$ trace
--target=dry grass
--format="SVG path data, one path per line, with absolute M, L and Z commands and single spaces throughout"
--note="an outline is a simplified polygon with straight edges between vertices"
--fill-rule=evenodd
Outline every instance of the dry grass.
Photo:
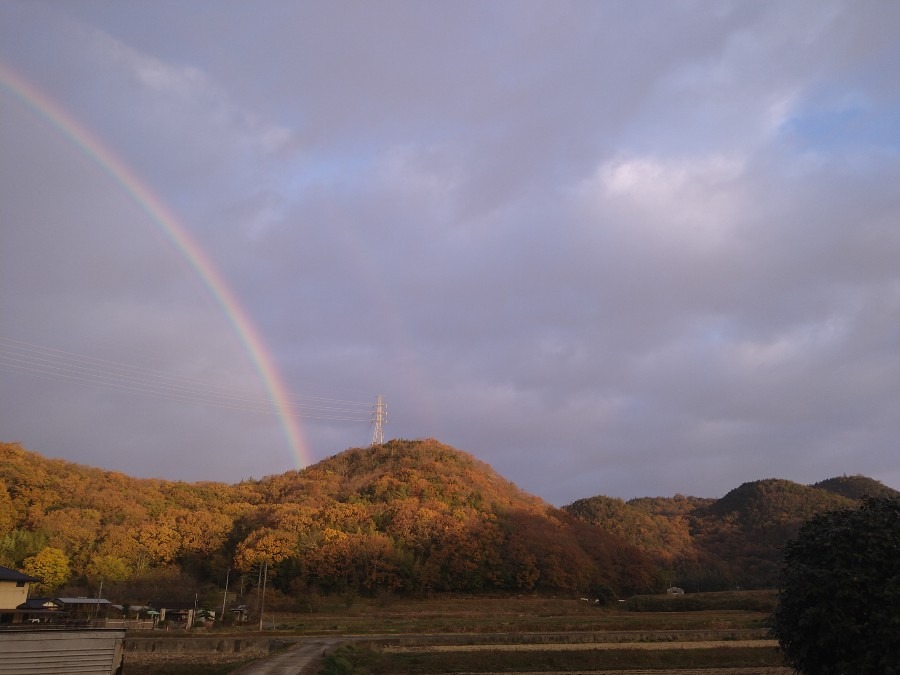
M 768 617 L 767 613 L 732 610 L 675 613 L 671 612 L 627 612 L 617 606 L 610 609 L 599 608 L 577 598 L 524 596 L 495 598 L 473 597 L 438 597 L 421 600 L 390 598 L 377 600 L 355 599 L 350 603 L 334 600 L 317 605 L 317 611 L 308 613 L 279 613 L 266 616 L 266 625 L 297 634 L 358 634 L 541 632 L 561 632 L 607 630 L 686 630 L 759 628 L 764 626 Z
M 226 675 L 249 661 L 264 657 L 269 654 L 260 650 L 237 653 L 201 652 L 185 653 L 164 653 L 160 652 L 130 653 L 125 656 L 124 675 Z
M 670 641 L 607 644 L 580 643 L 575 635 L 619 631 L 643 631 L 734 630 L 763 627 L 768 617 L 765 613 L 728 610 L 692 612 L 629 612 L 618 606 L 606 610 L 575 598 L 525 596 L 521 597 L 439 597 L 415 600 L 400 598 L 360 599 L 334 598 L 318 602 L 314 613 L 267 613 L 264 626 L 272 628 L 260 634 L 254 627 L 205 632 L 206 637 L 231 635 L 240 636 L 301 637 L 305 635 L 372 636 L 374 647 L 352 646 L 339 650 L 341 658 L 353 663 L 354 672 L 375 675 L 382 673 L 573 673 L 627 672 L 631 675 L 677 669 L 705 668 L 709 672 L 737 675 L 782 675 L 781 660 L 771 641 L 692 643 L 690 650 Z M 127 654 L 125 675 L 222 675 L 263 654 Z M 381 638 L 431 634 L 461 644 L 382 649 Z M 492 634 L 501 634 L 518 644 L 465 644 L 465 634 L 479 635 L 478 641 L 493 642 Z M 527 633 L 549 634 L 552 644 L 521 644 L 534 641 Z

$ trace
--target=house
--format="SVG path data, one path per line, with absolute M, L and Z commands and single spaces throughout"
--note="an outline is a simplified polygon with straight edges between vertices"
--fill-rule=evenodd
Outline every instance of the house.
M 59 604 L 60 608 L 67 613 L 69 621 L 82 622 L 108 618 L 109 611 L 113 606 L 109 600 L 100 598 L 74 597 L 60 597 L 53 600 Z
M 30 584 L 41 580 L 10 568 L 0 566 L 0 623 L 21 623 L 21 615 L 16 608 L 27 600 Z
M 159 612 L 159 622 L 166 622 L 174 627 L 190 630 L 194 625 L 196 609 L 196 602 L 182 602 L 171 600 L 156 600 L 150 602 L 149 605 Z
M 16 610 L 22 614 L 22 623 L 36 624 L 45 623 L 56 623 L 64 618 L 65 613 L 61 611 L 63 608 L 60 602 L 52 598 L 29 598 L 23 603 L 17 606 Z

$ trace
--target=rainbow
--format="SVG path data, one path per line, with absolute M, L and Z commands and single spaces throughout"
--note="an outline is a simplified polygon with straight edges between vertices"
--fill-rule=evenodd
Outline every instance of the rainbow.
M 4 63 L 0 61 L 0 83 L 42 118 L 59 131 L 90 158 L 119 185 L 165 234 L 198 275 L 230 322 L 259 374 L 278 417 L 290 449 L 300 467 L 310 464 L 312 459 L 296 418 L 291 412 L 288 393 L 259 332 L 250 317 L 213 263 L 196 241 L 168 208 L 143 180 L 109 149 L 49 97 Z

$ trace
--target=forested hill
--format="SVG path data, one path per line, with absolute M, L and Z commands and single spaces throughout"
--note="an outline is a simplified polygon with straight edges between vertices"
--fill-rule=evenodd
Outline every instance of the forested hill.
M 823 511 L 854 506 L 864 496 L 898 497 L 900 492 L 864 476 L 845 476 L 830 479 L 808 486 L 782 479 L 769 479 L 745 483 L 718 499 L 700 499 L 678 495 L 673 498 L 644 498 L 624 501 L 603 496 L 582 499 L 562 508 L 584 521 L 612 530 L 647 553 L 665 570 L 668 579 L 691 590 L 715 590 L 739 587 L 748 588 L 772 587 L 776 582 L 781 550 L 788 539 L 795 535 L 804 521 Z
M 117 589 L 119 602 L 145 602 L 149 579 L 159 587 L 162 576 L 193 588 L 221 587 L 227 569 L 247 572 L 267 563 L 271 582 L 287 599 L 315 592 L 369 593 L 376 592 L 422 593 L 432 591 L 501 592 L 559 591 L 609 596 L 653 591 L 673 582 L 690 590 L 772 586 L 782 545 L 807 517 L 824 510 L 851 505 L 863 494 L 898 495 L 893 489 L 861 476 L 835 478 L 810 486 L 774 479 L 745 483 L 720 499 L 684 497 L 621 500 L 597 495 L 559 510 L 525 492 L 470 455 L 429 439 L 348 450 L 302 470 L 231 485 L 142 479 L 43 457 L 14 444 L 0 444 L 0 565 L 22 569 L 48 580 L 48 591 L 68 589 L 71 594 L 83 594 L 103 579 L 107 590 Z
M 302 470 L 232 485 L 139 479 L 57 460 L 49 460 L 13 444 L 0 444 L 0 565 L 35 571 L 35 576 L 61 578 L 58 584 L 83 587 L 101 578 L 124 589 L 138 587 L 142 579 L 159 576 L 162 570 L 202 583 L 219 584 L 227 568 L 247 571 L 267 562 L 273 585 L 287 596 L 318 592 L 530 591 L 535 590 L 585 592 L 606 587 L 621 595 L 652 590 L 659 582 L 655 566 L 639 549 L 601 528 L 583 522 L 523 491 L 471 456 L 431 440 L 390 442 L 381 446 L 349 450 Z

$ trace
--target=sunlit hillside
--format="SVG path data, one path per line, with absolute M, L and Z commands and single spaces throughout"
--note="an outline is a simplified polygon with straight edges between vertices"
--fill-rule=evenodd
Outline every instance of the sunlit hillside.
M 0 564 L 27 569 L 47 550 L 61 551 L 68 567 L 69 582 L 86 584 L 99 578 L 127 584 L 165 570 L 215 585 L 229 568 L 246 573 L 265 565 L 274 586 L 287 595 L 315 592 L 372 592 L 423 593 L 434 591 L 501 592 L 563 591 L 586 593 L 603 587 L 621 595 L 653 590 L 660 583 L 652 563 L 639 549 L 604 529 L 589 525 L 523 491 L 471 456 L 432 440 L 391 442 L 380 446 L 349 450 L 302 470 L 233 485 L 138 479 L 39 456 L 16 445 L 3 445 L 0 469 Z
M 264 567 L 271 585 L 289 599 L 316 593 L 375 593 L 426 594 L 432 592 L 512 593 L 565 592 L 608 597 L 655 591 L 673 583 L 694 590 L 771 587 L 775 583 L 781 548 L 807 518 L 821 511 L 854 505 L 857 495 L 899 493 L 863 476 L 836 478 L 809 487 L 777 478 L 745 483 L 719 499 L 681 496 L 621 500 L 597 495 L 558 509 L 525 492 L 474 457 L 430 439 L 412 441 L 396 440 L 377 446 L 347 450 L 307 468 L 231 485 L 142 479 L 43 457 L 14 444 L 0 444 L 0 564 L 54 580 L 55 587 L 82 592 L 103 582 L 127 596 L 121 601 L 142 601 L 160 589 L 222 587 L 229 569 L 249 579 Z

